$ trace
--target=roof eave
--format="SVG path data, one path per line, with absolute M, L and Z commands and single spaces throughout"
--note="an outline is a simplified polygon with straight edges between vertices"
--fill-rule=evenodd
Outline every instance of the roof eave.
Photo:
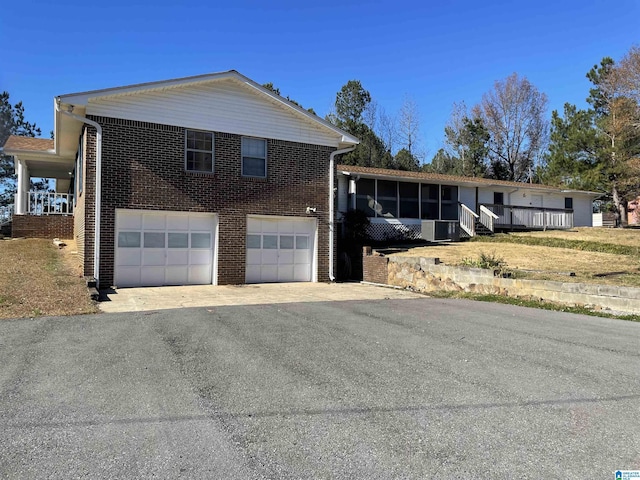
M 370 172 L 362 172 L 340 169 L 338 172 L 344 175 L 356 175 L 363 178 L 377 178 L 395 180 L 402 180 L 418 182 L 419 181 L 429 181 L 441 183 L 448 182 L 459 185 L 479 187 L 491 187 L 523 189 L 528 189 L 542 192 L 557 193 L 567 193 L 584 194 L 597 197 L 603 195 L 602 193 L 588 191 L 574 190 L 570 190 L 525 183 L 521 185 L 509 185 L 497 183 L 491 183 L 479 182 L 471 180 L 467 181 L 463 179 L 451 178 L 436 178 L 409 176 L 381 174 Z
M 88 91 L 57 96 L 55 100 L 61 104 L 77 106 L 86 106 L 91 99 L 120 95 L 132 94 L 152 90 L 173 88 L 181 86 L 190 85 L 227 79 L 233 79 L 254 89 L 286 108 L 291 110 L 322 128 L 330 130 L 335 135 L 339 136 L 340 146 L 349 146 L 359 144 L 359 139 L 312 113 L 304 109 L 257 83 L 249 78 L 234 70 L 230 71 L 160 81 L 143 83 L 127 86 Z

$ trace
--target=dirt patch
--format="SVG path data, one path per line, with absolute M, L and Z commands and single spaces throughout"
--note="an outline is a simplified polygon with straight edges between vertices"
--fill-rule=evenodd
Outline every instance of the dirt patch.
M 86 286 L 81 274 L 80 265 L 73 242 L 59 250 L 50 240 L 34 239 L 5 239 L 0 242 L 0 319 L 24 317 L 83 314 L 98 312 L 97 307 L 89 298 Z
M 496 244 L 477 242 L 462 242 L 415 248 L 401 254 L 405 256 L 414 256 L 437 257 L 444 263 L 450 265 L 460 265 L 464 258 L 477 258 L 482 253 L 492 254 L 504 260 L 507 268 L 514 270 L 519 277 L 562 281 L 567 282 L 580 282 L 640 287 L 640 259 L 625 255 L 591 252 L 568 249 L 503 243 Z M 534 273 L 522 270 L 538 270 L 543 272 Z M 566 272 L 574 272 L 576 276 L 567 276 Z

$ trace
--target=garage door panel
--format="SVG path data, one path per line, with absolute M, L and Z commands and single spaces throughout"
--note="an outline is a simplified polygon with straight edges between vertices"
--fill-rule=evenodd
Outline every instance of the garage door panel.
M 261 226 L 261 231 L 264 233 L 277 233 L 279 230 L 277 221 L 269 220 L 262 220 L 264 221 L 260 222 Z
M 189 217 L 185 215 L 167 215 L 166 226 L 167 230 L 177 230 L 177 231 L 181 230 L 186 231 L 189 229 Z
M 312 223 L 308 222 L 296 222 L 294 225 L 294 232 L 298 234 L 305 234 L 309 235 L 313 233 L 315 229 L 315 227 Z
M 246 257 L 246 281 L 250 283 L 269 282 L 312 281 L 312 271 L 314 246 L 311 239 L 315 234 L 317 226 L 316 221 L 305 218 L 288 217 L 284 218 L 253 218 L 247 217 Z
M 119 230 L 128 230 L 126 229 L 134 230 L 138 230 L 142 229 L 142 213 L 130 212 L 125 216 L 118 216 L 118 226 Z
M 117 273 L 115 280 L 117 285 L 126 287 L 140 285 L 140 267 L 133 267 L 123 266 L 118 268 Z
M 282 221 L 278 222 L 278 230 L 281 234 L 284 233 L 293 233 L 294 231 L 294 222 L 284 220 L 286 221 Z
M 139 267 L 141 264 L 141 249 L 122 248 L 119 252 L 116 264 L 116 266 L 132 266 Z
M 189 265 L 211 265 L 211 251 L 207 250 L 191 250 L 190 253 Z
M 166 230 L 166 214 L 161 214 L 153 213 L 151 214 L 143 214 L 143 230 Z
M 212 220 L 210 217 L 195 215 L 190 217 L 189 218 L 189 227 L 191 230 L 195 230 L 212 231 Z
M 306 264 L 310 263 L 310 252 L 307 250 L 296 250 L 294 254 L 294 263 L 297 264 Z
M 207 264 L 202 266 L 189 266 L 189 276 L 188 283 L 195 284 L 200 284 L 210 282 L 211 274 L 210 268 Z
M 309 266 L 307 265 L 295 265 L 294 268 L 294 281 L 309 281 Z
M 165 270 L 164 265 L 160 267 L 141 267 L 141 283 L 146 286 L 160 286 L 165 284 Z
M 175 250 L 169 249 L 167 253 L 167 265 L 171 266 L 182 265 L 188 265 L 189 261 L 189 252 L 186 250 Z
M 182 285 L 188 283 L 188 266 L 170 266 L 165 269 L 165 283 L 168 285 Z
M 281 250 L 279 254 L 278 261 L 279 265 L 293 265 L 294 261 L 294 252 L 293 250 L 287 251 L 283 251 Z
M 278 263 L 278 254 L 277 250 L 263 250 L 262 252 L 261 259 L 261 263 L 267 265 L 277 265 Z
M 247 265 L 260 265 L 262 260 L 262 255 L 261 250 L 257 249 L 248 249 L 247 252 Z
M 278 265 L 263 265 L 261 268 L 261 282 L 278 282 Z
M 294 280 L 294 265 L 284 265 L 280 264 L 278 270 L 278 281 L 282 282 L 286 282 Z
M 166 264 L 165 249 L 143 249 L 142 256 L 142 266 L 163 266 Z
M 258 264 L 259 265 L 247 265 L 246 270 L 246 281 L 249 283 L 259 283 L 261 280 L 261 271 L 262 267 Z
M 216 217 L 212 214 L 195 214 L 184 212 L 132 211 L 117 209 L 116 214 L 116 253 L 114 279 L 117 286 L 143 286 L 191 284 L 211 284 L 213 279 L 213 267 Z

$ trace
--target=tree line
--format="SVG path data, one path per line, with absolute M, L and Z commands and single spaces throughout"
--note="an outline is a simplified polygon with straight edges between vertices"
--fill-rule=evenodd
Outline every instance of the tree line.
M 540 183 L 606 193 L 605 199 L 622 221 L 626 221 L 626 203 L 640 194 L 640 47 L 634 46 L 617 62 L 606 56 L 586 74 L 592 86 L 586 99 L 590 107 L 581 109 L 567 102 L 562 112 L 552 111 L 550 121 L 547 117 L 548 98 L 525 78 L 516 73 L 495 82 L 492 89 L 484 94 L 478 104 L 469 109 L 464 102 L 455 103 L 449 120 L 444 128 L 444 146 L 427 162 L 419 137 L 420 117 L 418 105 L 411 96 L 406 96 L 398 112 L 391 115 L 374 100 L 359 80 L 350 80 L 337 92 L 333 109 L 325 119 L 361 140 L 354 151 L 343 156 L 341 162 L 350 165 L 490 178 L 520 182 Z M 0 95 L 0 145 L 4 144 L 9 135 L 40 136 L 40 129 L 33 123 L 26 121 L 22 101 L 12 105 L 7 91 Z M 0 205 L 11 203 L 15 189 L 12 158 L 0 154 Z M 280 96 L 280 90 L 270 82 L 262 86 Z M 287 95 L 286 99 L 303 108 Z
M 335 110 L 325 118 L 359 138 L 361 143 L 354 152 L 344 156 L 342 161 L 347 164 L 497 179 L 518 182 L 541 183 L 604 193 L 604 204 L 626 222 L 626 203 L 640 195 L 640 47 L 633 46 L 618 63 L 606 56 L 585 75 L 592 85 L 586 98 L 589 108 L 581 109 L 567 102 L 562 113 L 554 110 L 549 121 L 547 117 L 548 98 L 526 78 L 515 73 L 495 82 L 492 89 L 483 95 L 479 103 L 470 109 L 462 102 L 454 104 L 450 118 L 444 129 L 444 145 L 426 164 L 418 146 L 419 117 L 417 105 L 410 98 L 406 99 L 396 117 L 391 117 L 372 100 L 370 95 L 357 80 L 349 80 L 336 95 Z

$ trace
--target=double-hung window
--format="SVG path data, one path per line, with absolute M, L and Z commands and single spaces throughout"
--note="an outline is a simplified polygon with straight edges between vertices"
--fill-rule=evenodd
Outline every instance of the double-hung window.
M 208 172 L 214 172 L 214 146 L 213 133 L 194 130 L 186 130 L 186 137 L 185 160 L 185 167 L 187 171 Z
M 242 176 L 253 177 L 266 178 L 267 174 L 267 145 L 266 140 L 257 138 L 246 137 L 242 137 Z

